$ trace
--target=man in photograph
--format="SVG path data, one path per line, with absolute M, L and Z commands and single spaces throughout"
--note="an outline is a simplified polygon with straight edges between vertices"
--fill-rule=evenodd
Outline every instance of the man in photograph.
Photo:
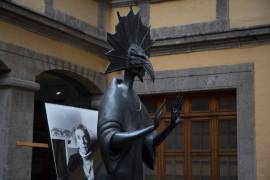
M 73 129 L 73 134 L 75 143 L 78 148 L 78 152 L 74 154 L 69 157 L 68 168 L 68 178 L 66 179 L 74 179 L 79 180 L 81 179 L 94 180 L 93 156 L 96 148 L 96 138 L 94 134 L 95 133 L 90 133 L 84 125 L 80 124 Z

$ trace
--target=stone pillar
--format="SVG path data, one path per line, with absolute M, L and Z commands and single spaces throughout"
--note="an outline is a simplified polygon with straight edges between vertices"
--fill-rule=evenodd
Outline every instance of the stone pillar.
M 142 21 L 145 25 L 149 25 L 150 17 L 150 5 L 149 1 L 143 0 L 142 0 L 140 1 L 139 2 L 140 11 L 141 15 Z
M 0 176 L 2 180 L 26 180 L 31 179 L 31 170 L 32 152 L 32 148 L 28 147 L 16 147 L 16 141 L 32 141 L 33 127 L 34 98 L 35 91 L 39 89 L 39 85 L 35 82 L 22 80 L 10 77 L 6 77 L 4 78 L 0 78 L 0 145 Z

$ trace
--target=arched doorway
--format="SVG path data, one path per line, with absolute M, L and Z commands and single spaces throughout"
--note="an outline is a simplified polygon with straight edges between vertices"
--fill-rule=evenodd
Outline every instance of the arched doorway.
M 50 70 L 40 74 L 36 78 L 36 82 L 40 83 L 40 89 L 35 95 L 33 138 L 33 142 L 45 143 L 50 144 L 50 141 L 48 127 L 44 106 L 44 102 L 48 102 L 57 104 L 66 105 L 85 108 L 92 109 L 97 109 L 98 107 L 97 99 L 102 95 L 102 91 L 93 83 L 86 78 L 82 77 L 82 76 L 72 72 L 64 70 Z M 54 166 L 52 153 L 50 145 L 48 149 L 33 148 L 32 163 L 32 179 L 47 179 L 56 179 L 55 166 Z

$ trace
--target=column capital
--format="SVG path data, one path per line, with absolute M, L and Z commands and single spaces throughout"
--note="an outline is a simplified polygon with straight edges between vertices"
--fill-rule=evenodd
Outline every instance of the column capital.
M 19 88 L 31 91 L 38 91 L 40 89 L 40 85 L 37 83 L 32 81 L 19 79 L 14 77 L 6 77 L 2 79 L 0 79 L 0 88 L 5 87 L 12 87 Z

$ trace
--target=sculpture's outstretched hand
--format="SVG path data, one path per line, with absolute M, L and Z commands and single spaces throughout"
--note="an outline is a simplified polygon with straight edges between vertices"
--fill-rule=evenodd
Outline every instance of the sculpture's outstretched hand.
M 154 131 L 158 127 L 160 123 L 160 119 L 162 114 L 162 110 L 164 106 L 166 101 L 164 99 L 164 102 L 160 105 L 155 114 L 154 123 L 154 124 L 141 129 L 136 130 L 131 132 L 118 132 L 113 135 L 111 141 L 111 147 L 115 150 L 121 149 L 122 147 L 126 147 L 127 145 L 140 138 L 144 137 L 148 134 Z
M 157 129 L 160 123 L 160 119 L 162 115 L 163 111 L 163 108 L 166 103 L 166 99 L 164 99 L 163 103 L 159 106 L 155 113 L 154 124 L 155 129 Z
M 153 141 L 155 146 L 157 146 L 161 144 L 170 133 L 181 121 L 179 114 L 179 113 L 181 110 L 183 101 L 183 97 L 181 96 L 179 97 L 177 97 L 177 99 L 173 105 L 172 104 L 171 113 L 171 120 L 169 125 L 161 132 L 156 134 Z M 163 104 L 162 106 L 164 106 Z
M 183 96 L 178 96 L 176 102 L 172 105 L 171 112 L 171 116 L 170 127 L 173 128 L 176 126 L 182 121 L 179 115 L 180 110 L 181 112 L 183 101 Z

